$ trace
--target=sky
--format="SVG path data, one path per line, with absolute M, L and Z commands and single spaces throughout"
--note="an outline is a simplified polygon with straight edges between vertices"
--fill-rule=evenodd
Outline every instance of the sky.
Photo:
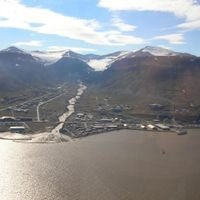
M 181 52 L 189 52 L 200 57 L 200 0 L 55 0 L 0 0 L 0 49 L 6 48 L 10 46 L 15 46 L 27 50 L 57 50 L 70 49 L 77 52 L 86 54 L 90 53 L 99 54 L 105 54 L 116 51 L 133 51 L 141 48 L 145 46 L 157 46 L 166 48 Z

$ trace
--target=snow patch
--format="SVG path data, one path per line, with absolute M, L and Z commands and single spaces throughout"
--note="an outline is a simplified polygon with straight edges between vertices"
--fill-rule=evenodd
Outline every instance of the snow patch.
M 159 47 L 151 47 L 149 46 L 144 48 L 143 47 L 142 52 L 147 52 L 155 56 L 174 56 L 179 55 L 179 54 L 173 51 Z
M 107 69 L 107 65 L 108 67 L 113 61 L 113 60 L 109 58 L 104 58 L 106 59 L 99 59 L 101 60 L 95 59 L 97 60 L 93 59 L 95 60 L 90 60 L 90 61 L 86 63 L 96 71 L 102 71 Z
M 61 57 L 62 59 L 62 57 L 65 52 L 66 51 L 49 51 L 45 52 L 39 51 L 34 51 L 30 53 L 32 54 L 31 55 L 36 59 L 42 62 L 46 65 L 49 65 L 54 63 L 60 59 Z
M 123 58 L 124 56 L 125 58 L 128 53 L 129 55 L 129 52 L 121 52 L 120 54 L 111 56 L 105 56 L 101 59 L 102 58 L 98 59 L 92 59 L 87 62 L 87 64 L 91 67 L 96 71 L 103 71 L 107 69 L 112 63 Z

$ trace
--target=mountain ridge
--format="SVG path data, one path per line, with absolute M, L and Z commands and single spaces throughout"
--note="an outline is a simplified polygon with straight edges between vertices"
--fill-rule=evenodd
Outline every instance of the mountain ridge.
M 191 54 L 175 52 L 174 51 L 152 47 L 146 47 L 134 52 L 116 52 L 102 56 L 94 55 L 84 55 L 69 51 L 65 52 L 61 58 L 47 66 L 43 61 L 37 59 L 29 53 L 13 48 L 9 48 L 5 51 L 0 51 L 0 92 L 5 91 L 22 90 L 27 87 L 39 87 L 44 85 L 48 86 L 62 83 L 66 81 L 71 82 L 80 80 L 89 86 L 93 86 L 96 91 L 100 94 L 104 94 L 110 97 L 120 104 L 124 104 L 129 105 L 135 109 L 134 112 L 150 112 L 148 104 L 159 104 L 163 105 L 167 108 L 169 113 L 175 113 L 174 108 L 183 108 L 197 114 L 200 112 L 200 96 L 198 94 L 200 90 L 200 58 Z M 87 59 L 91 59 L 104 64 L 105 70 L 97 72 L 89 64 Z
M 178 52 L 164 48 L 161 47 L 147 46 L 138 50 L 134 51 L 119 51 L 110 53 L 105 55 L 87 54 L 81 54 L 73 51 L 69 49 L 64 50 L 52 51 L 42 51 L 36 50 L 27 52 L 19 48 L 12 46 L 0 51 L 1 52 L 20 53 L 29 54 L 33 56 L 37 61 L 45 65 L 50 65 L 56 62 L 63 57 L 70 57 L 75 58 L 81 60 L 91 66 L 94 70 L 99 71 L 103 71 L 110 67 L 111 64 L 116 61 L 122 59 L 126 57 L 134 57 L 159 56 L 157 57 L 164 56 L 186 56 L 197 57 L 197 56 L 187 53 Z

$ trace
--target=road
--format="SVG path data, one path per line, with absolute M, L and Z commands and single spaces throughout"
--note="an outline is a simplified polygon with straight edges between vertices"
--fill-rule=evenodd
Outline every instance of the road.
M 87 87 L 82 84 L 79 84 L 79 88 L 78 89 L 75 97 L 71 98 L 68 102 L 67 111 L 60 116 L 59 119 L 59 124 L 50 132 L 46 132 L 30 134 L 26 135 L 9 133 L 10 132 L 1 133 L 0 138 L 3 139 L 7 139 L 17 141 L 23 140 L 23 142 L 30 143 L 55 143 L 65 141 L 71 141 L 71 139 L 69 136 L 60 134 L 60 129 L 62 128 L 64 123 L 69 116 L 74 113 L 75 107 L 76 102 L 84 92 Z M 57 96 L 39 104 L 37 108 L 37 112 L 38 120 L 40 120 L 40 109 L 39 111 L 40 106 L 44 105 L 44 104 L 56 99 L 57 98 L 65 94 L 66 93 L 64 93 Z
M 38 100 L 38 101 L 42 99 L 47 97 L 53 93 L 47 93 L 47 94 L 35 97 L 31 99 L 25 101 L 21 103 L 14 105 L 10 105 L 6 107 L 0 109 L 0 113 L 2 111 L 4 111 L 10 108 L 13 108 L 22 106 L 30 102 L 32 102 L 36 100 Z M 63 83 L 63 84 L 57 87 L 58 90 L 63 89 L 66 84 L 67 83 Z
M 37 105 L 36 109 L 37 117 L 37 121 L 40 122 L 41 121 L 40 116 L 40 108 L 41 106 L 46 104 L 64 95 L 68 93 L 66 92 L 61 94 L 60 94 L 52 98 L 47 100 L 48 101 L 41 102 Z
M 15 107 L 22 106 L 25 104 L 38 99 L 43 98 L 49 95 L 50 94 L 44 94 L 46 95 L 39 96 L 25 101 L 21 103 L 15 105 L 11 105 L 3 108 L 1 110 L 0 108 L 0 112 L 3 111 L 7 110 L 7 109 Z

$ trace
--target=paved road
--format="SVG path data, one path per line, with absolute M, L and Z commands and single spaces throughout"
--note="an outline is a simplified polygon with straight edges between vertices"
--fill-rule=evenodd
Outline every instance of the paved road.
M 40 116 L 40 108 L 41 106 L 46 104 L 64 95 L 68 93 L 67 92 L 60 94 L 52 98 L 47 100 L 48 101 L 40 102 L 39 103 L 36 108 L 37 117 L 37 121 L 40 122 L 41 121 Z

